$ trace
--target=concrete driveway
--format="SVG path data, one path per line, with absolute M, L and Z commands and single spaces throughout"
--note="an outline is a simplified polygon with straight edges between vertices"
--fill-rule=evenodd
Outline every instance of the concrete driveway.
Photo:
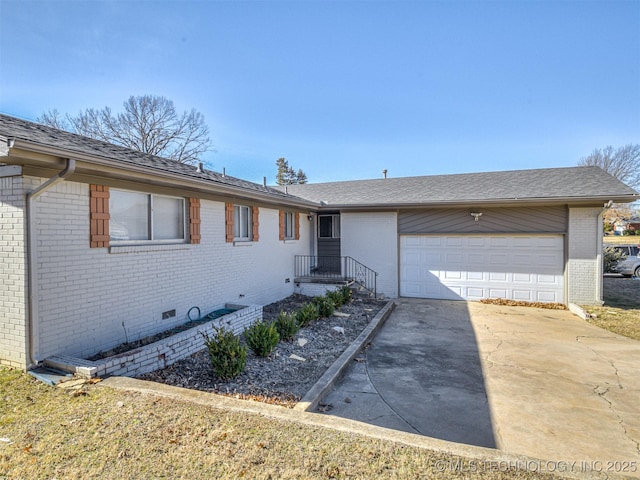
M 498 306 L 454 301 L 399 299 L 397 307 L 367 350 L 358 356 L 342 381 L 321 403 L 332 405 L 327 414 L 456 442 L 495 448 L 548 460 L 584 462 L 581 469 L 640 476 L 640 343 L 592 326 L 567 311 Z

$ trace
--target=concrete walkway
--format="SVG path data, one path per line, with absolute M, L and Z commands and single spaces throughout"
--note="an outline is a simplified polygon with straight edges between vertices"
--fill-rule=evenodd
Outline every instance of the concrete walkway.
M 493 448 L 547 460 L 584 462 L 582 470 L 640 476 L 640 343 L 591 326 L 569 312 L 520 307 L 509 307 L 460 302 L 400 299 L 396 308 L 366 351 L 355 359 L 344 378 L 321 403 L 332 405 L 326 414 L 461 443 Z

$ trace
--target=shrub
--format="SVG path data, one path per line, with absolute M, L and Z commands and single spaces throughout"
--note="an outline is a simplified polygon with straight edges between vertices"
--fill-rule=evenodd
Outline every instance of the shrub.
M 327 291 L 326 294 L 326 298 L 332 302 L 334 304 L 335 308 L 339 308 L 341 306 L 345 303 L 342 291 L 340 290 L 337 290 L 333 291 Z
M 323 296 L 317 296 L 312 299 L 312 302 L 317 306 L 318 312 L 319 317 L 329 317 L 334 313 L 335 307 L 333 301 L 327 297 Z
M 230 331 L 226 330 L 222 327 L 214 327 L 214 336 L 210 338 L 206 332 L 201 332 L 206 346 L 208 350 L 209 357 L 216 376 L 223 380 L 236 378 L 244 369 L 246 363 L 247 351 L 246 347 L 240 344 L 240 340 Z
M 258 356 L 265 357 L 271 353 L 280 340 L 280 337 L 275 325 L 272 323 L 266 323 L 260 320 L 244 330 L 245 341 L 251 350 Z
M 603 251 L 603 255 L 604 271 L 606 273 L 614 271 L 614 268 L 618 262 L 623 260 L 626 258 L 626 254 L 620 249 L 613 246 L 605 246 Z
M 343 304 L 346 304 L 350 302 L 352 298 L 353 291 L 350 287 L 345 285 L 338 291 L 341 293 L 343 300 Z
M 286 341 L 292 340 L 299 329 L 299 325 L 295 314 L 288 313 L 281 311 L 276 319 L 275 324 L 277 330 L 280 336 L 281 340 Z
M 296 314 L 296 318 L 297 322 L 300 327 L 304 327 L 311 323 L 311 321 L 315 320 L 319 317 L 319 313 L 318 308 L 314 303 L 305 303 L 301 308 Z

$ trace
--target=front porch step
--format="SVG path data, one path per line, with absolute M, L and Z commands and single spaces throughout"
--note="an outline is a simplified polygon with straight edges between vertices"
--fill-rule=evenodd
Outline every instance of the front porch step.
M 298 277 L 294 278 L 294 283 L 309 283 L 331 285 L 350 286 L 355 282 L 349 279 L 331 278 L 321 277 L 307 276 L 305 277 Z

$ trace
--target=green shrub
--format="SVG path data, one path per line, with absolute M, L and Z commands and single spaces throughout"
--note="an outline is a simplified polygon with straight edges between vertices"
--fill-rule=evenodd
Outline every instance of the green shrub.
M 335 308 L 339 308 L 341 306 L 345 303 L 342 291 L 340 290 L 337 290 L 333 291 L 327 291 L 326 294 L 326 298 L 332 302 L 335 307 Z
M 353 291 L 350 287 L 345 285 L 345 286 L 341 287 L 339 291 L 341 293 L 343 300 L 343 304 L 346 304 L 350 302 L 352 298 Z
M 625 259 L 626 255 L 622 250 L 614 246 L 610 246 L 606 245 L 603 250 L 604 273 L 612 272 L 617 263 Z
M 275 324 L 277 330 L 280 336 L 280 339 L 284 341 L 288 341 L 292 340 L 299 329 L 300 328 L 296 318 L 295 314 L 288 313 L 281 311 L 276 319 Z
M 240 344 L 240 340 L 230 331 L 226 330 L 222 327 L 214 327 L 214 336 L 210 338 L 206 332 L 201 332 L 206 346 L 208 350 L 209 357 L 216 376 L 223 380 L 236 378 L 244 369 L 246 363 L 247 353 L 246 347 Z
M 296 318 L 297 322 L 300 327 L 305 327 L 313 321 L 319 318 L 319 314 L 318 307 L 313 303 L 305 303 L 296 314 Z
M 244 332 L 245 341 L 251 350 L 258 356 L 265 357 L 271 353 L 280 340 L 280 336 L 274 324 L 261 321 L 259 321 L 247 328 Z
M 327 297 L 323 296 L 317 296 L 312 299 L 313 304 L 317 305 L 318 312 L 319 317 L 329 317 L 334 313 L 335 307 L 333 301 Z

